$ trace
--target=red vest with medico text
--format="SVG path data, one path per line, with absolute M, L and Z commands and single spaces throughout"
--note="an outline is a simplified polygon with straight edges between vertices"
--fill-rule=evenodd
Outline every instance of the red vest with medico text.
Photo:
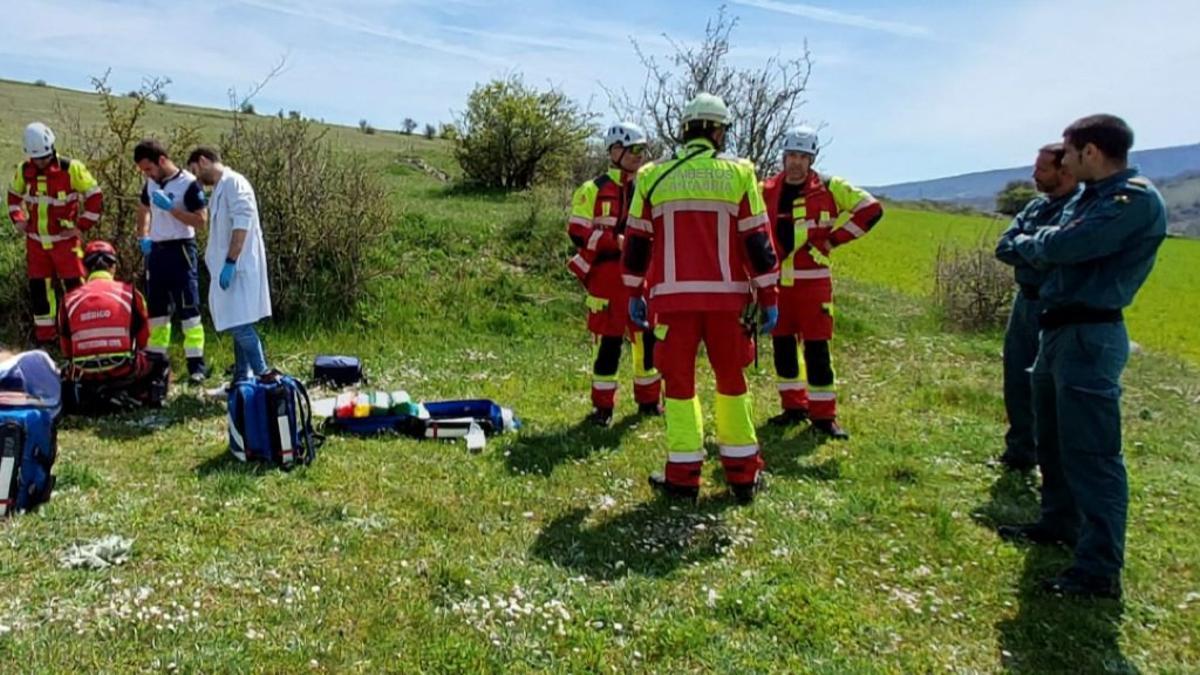
M 142 309 L 138 306 L 135 289 L 129 284 L 113 280 L 110 276 L 102 273 L 93 275 L 87 283 L 67 294 L 63 304 L 65 330 L 62 336 L 64 353 L 74 362 L 101 357 L 120 357 L 133 355 L 138 345 L 135 323 L 135 313 Z

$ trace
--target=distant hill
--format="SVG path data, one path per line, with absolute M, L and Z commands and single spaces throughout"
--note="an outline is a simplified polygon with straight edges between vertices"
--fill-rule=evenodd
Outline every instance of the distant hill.
M 1193 238 L 1200 238 L 1200 171 L 1163 182 L 1158 185 L 1168 205 L 1169 211 L 1169 229 L 1172 234 Z
M 995 195 L 1011 180 L 1029 180 L 1033 167 L 1026 166 L 970 173 L 925 181 L 918 181 L 868 188 L 875 194 L 898 200 L 925 200 L 955 203 L 989 211 L 994 207 Z M 1163 188 L 1175 222 L 1176 200 L 1181 208 L 1193 206 L 1200 200 L 1200 143 L 1188 145 L 1138 151 L 1131 153 L 1131 161 Z M 1164 187 L 1169 183 L 1186 178 L 1191 179 L 1181 181 L 1181 186 L 1169 191 Z

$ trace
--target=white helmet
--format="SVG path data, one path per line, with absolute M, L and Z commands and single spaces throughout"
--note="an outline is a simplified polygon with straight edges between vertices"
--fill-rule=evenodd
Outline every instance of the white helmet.
M 810 127 L 803 126 L 790 129 L 784 134 L 783 148 L 783 152 L 798 152 L 816 156 L 819 150 L 819 143 L 817 131 Z
M 648 138 L 646 133 L 642 127 L 632 122 L 624 121 L 611 126 L 606 132 L 605 137 L 605 147 L 610 148 L 617 143 L 621 143 L 624 147 L 628 147 L 640 144 L 644 145 L 648 143 Z
M 728 126 L 732 122 L 729 110 L 725 102 L 721 97 L 708 93 L 703 92 L 698 94 L 685 105 L 682 116 L 682 121 L 685 125 L 690 122 L 697 121 L 706 121 Z
M 26 127 L 24 133 L 24 151 L 27 156 L 34 159 L 44 158 L 54 153 L 55 137 L 51 129 L 46 125 L 40 122 L 33 122 Z

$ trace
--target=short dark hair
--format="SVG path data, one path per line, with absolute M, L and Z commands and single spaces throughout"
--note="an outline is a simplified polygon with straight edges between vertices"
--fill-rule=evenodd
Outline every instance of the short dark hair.
M 1127 162 L 1128 154 L 1134 142 L 1134 133 L 1124 120 L 1116 116 L 1108 114 L 1097 114 L 1078 119 L 1065 129 L 1063 133 L 1064 140 L 1077 150 L 1082 150 L 1087 144 L 1092 144 L 1108 159 L 1120 162 Z
M 135 146 L 133 154 L 134 163 L 138 163 L 143 160 L 148 160 L 156 165 L 161 157 L 170 157 L 162 143 L 154 139 L 144 139 Z
M 221 162 L 221 156 L 218 150 L 210 146 L 197 146 L 189 155 L 187 161 L 187 165 L 191 165 L 197 163 L 201 157 L 215 163 Z
M 1039 153 L 1045 153 L 1053 155 L 1053 163 L 1056 168 L 1061 168 L 1065 152 L 1065 147 L 1063 143 L 1059 142 L 1046 144 L 1039 149 Z
M 718 124 L 707 120 L 694 120 L 685 123 L 683 131 L 683 140 L 685 143 L 692 140 L 700 138 L 711 140 L 712 142 L 714 131 L 719 128 L 725 128 Z

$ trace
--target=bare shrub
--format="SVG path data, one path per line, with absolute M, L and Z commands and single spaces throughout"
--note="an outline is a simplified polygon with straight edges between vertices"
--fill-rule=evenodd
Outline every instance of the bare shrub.
M 947 328 L 972 332 L 993 330 L 1004 326 L 1014 290 L 1011 269 L 996 260 L 991 247 L 981 243 L 968 249 L 940 246 L 935 260 L 933 302 Z

